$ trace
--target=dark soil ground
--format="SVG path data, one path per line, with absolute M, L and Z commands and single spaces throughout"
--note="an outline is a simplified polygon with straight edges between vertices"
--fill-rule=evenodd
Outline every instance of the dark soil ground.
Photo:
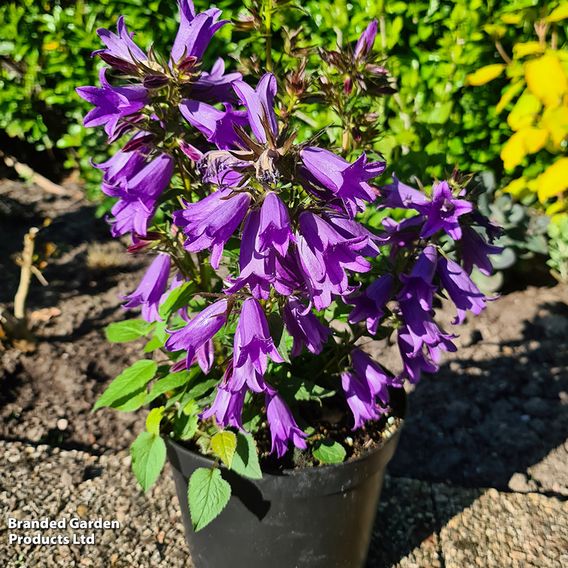
M 552 288 L 529 288 L 506 295 L 490 305 L 484 316 L 469 321 L 459 331 L 459 352 L 448 357 L 437 377 L 424 379 L 410 396 L 410 409 L 398 452 L 390 468 L 391 475 L 438 482 L 449 481 L 465 486 L 505 488 L 568 495 L 566 433 L 568 429 L 568 287 L 559 285 Z M 35 352 L 25 353 L 12 349 L 0 352 L 0 440 L 40 443 L 98 453 L 127 448 L 144 423 L 140 415 L 103 410 L 91 415 L 92 405 L 111 379 L 137 358 L 137 344 L 110 345 L 103 336 L 103 326 L 124 316 L 120 297 L 135 288 L 144 267 L 142 259 L 127 255 L 120 242 L 111 242 L 105 221 L 94 219 L 94 207 L 84 201 L 48 195 L 38 187 L 4 179 L 0 184 L 0 273 L 2 277 L 0 303 L 11 303 L 20 274 L 12 256 L 21 250 L 23 236 L 30 227 L 51 218 L 51 224 L 40 232 L 38 243 L 53 242 L 58 250 L 44 271 L 49 287 L 33 282 L 28 304 L 38 342 Z M 373 348 L 380 362 L 397 366 L 390 348 L 380 345 Z
M 143 269 L 140 260 L 125 253 L 121 242 L 111 242 L 105 221 L 94 217 L 95 207 L 82 201 L 47 195 L 42 189 L 5 179 L 0 185 L 0 224 L 3 230 L 0 245 L 0 272 L 2 276 L 0 303 L 11 303 L 18 282 L 19 270 L 12 257 L 21 251 L 23 236 L 31 226 L 41 226 L 45 219 L 51 219 L 51 224 L 40 232 L 37 238 L 39 251 L 46 242 L 52 242 L 58 248 L 43 273 L 50 285 L 42 287 L 37 280 L 32 282 L 28 308 L 38 342 L 35 351 L 25 354 L 13 348 L 0 353 L 0 368 L 2 372 L 2 387 L 0 391 L 0 438 L 8 440 L 24 440 L 98 452 L 127 447 L 133 439 L 137 416 L 105 410 L 90 414 L 93 403 L 113 377 L 137 358 L 136 344 L 114 345 L 107 343 L 102 330 L 107 324 L 124 316 L 120 298 L 135 287 Z

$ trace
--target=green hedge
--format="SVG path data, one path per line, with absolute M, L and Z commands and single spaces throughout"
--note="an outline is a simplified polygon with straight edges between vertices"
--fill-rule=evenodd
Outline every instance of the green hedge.
M 275 21 L 277 32 L 300 27 L 307 43 L 333 46 L 339 41 L 355 40 L 370 19 L 378 18 L 381 30 L 375 47 L 384 53 L 386 64 L 397 80 L 399 94 L 385 99 L 381 119 L 385 135 L 377 144 L 401 178 L 442 176 L 457 164 L 466 171 L 492 170 L 499 179 L 501 173 L 500 148 L 506 137 L 506 128 L 490 109 L 500 97 L 499 87 L 482 91 L 464 87 L 466 75 L 482 65 L 497 61 L 497 53 L 483 25 L 496 19 L 497 10 L 536 2 L 517 1 L 510 3 L 475 0 L 443 1 L 439 0 L 421 1 L 334 0 L 330 2 L 309 0 L 295 8 L 293 2 L 286 2 Z M 89 108 L 73 91 L 77 85 L 96 84 L 99 61 L 89 54 L 100 46 L 95 32 L 98 27 L 113 27 L 119 15 L 124 13 L 129 28 L 136 33 L 136 41 L 146 47 L 152 40 L 158 48 L 167 48 L 175 35 L 177 6 L 174 0 L 11 0 L 0 7 L 0 17 L 3 22 L 0 46 L 0 125 L 10 137 L 17 137 L 35 145 L 38 150 L 54 147 L 66 150 L 66 168 L 80 167 L 89 187 L 96 187 L 99 174 L 88 167 L 89 158 L 103 159 L 100 134 L 83 129 L 80 119 Z M 226 46 L 227 53 L 249 54 L 258 48 L 244 33 L 233 33 L 227 26 L 219 33 L 225 41 L 213 42 L 217 46 Z M 243 1 L 224 0 L 216 3 L 227 15 L 236 17 L 243 8 Z M 206 8 L 207 2 L 195 1 L 198 9 Z M 326 117 L 319 117 L 322 127 Z M 218 54 L 209 52 L 210 59 Z

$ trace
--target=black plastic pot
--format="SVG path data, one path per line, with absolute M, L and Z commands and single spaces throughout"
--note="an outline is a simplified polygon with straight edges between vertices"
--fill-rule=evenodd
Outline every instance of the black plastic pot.
M 279 475 L 264 473 L 261 480 L 245 479 L 223 468 L 222 475 L 232 486 L 232 496 L 228 505 L 216 519 L 198 533 L 192 529 L 187 500 L 188 479 L 197 467 L 211 467 L 211 460 L 168 440 L 168 456 L 171 463 L 186 534 L 195 568 L 359 568 L 364 565 L 386 467 L 395 451 L 400 433 L 400 428 L 384 446 L 348 463 L 287 471 Z

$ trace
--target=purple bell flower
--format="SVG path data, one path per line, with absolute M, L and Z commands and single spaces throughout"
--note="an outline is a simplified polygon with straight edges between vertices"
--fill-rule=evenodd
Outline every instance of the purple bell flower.
M 420 353 L 425 346 L 430 349 L 436 349 L 440 346 L 445 346 L 442 350 L 456 350 L 451 348 L 444 348 L 454 344 L 450 341 L 456 336 L 444 333 L 434 321 L 432 317 L 432 313 L 421 309 L 416 303 L 408 302 L 401 302 L 400 307 L 409 339 L 413 346 L 413 354 Z
M 436 248 L 430 245 L 423 250 L 409 275 L 402 275 L 401 280 L 404 285 L 397 297 L 409 340 L 413 346 L 413 355 L 422 352 L 424 345 L 433 350 L 442 345 L 452 345 L 451 340 L 454 336 L 443 333 L 433 319 L 433 295 L 437 288 L 431 283 L 436 270 L 438 259 Z
M 353 218 L 358 211 L 363 211 L 365 207 L 365 201 L 372 202 L 378 197 L 378 193 L 366 182 L 382 173 L 386 166 L 386 162 L 373 162 L 367 163 L 367 159 L 364 153 L 353 163 L 349 163 L 341 157 L 327 150 L 314 147 L 305 147 L 300 154 L 303 164 L 307 170 L 324 188 L 328 190 L 342 202 L 347 213 Z
M 251 165 L 249 161 L 243 160 L 232 155 L 229 151 L 213 150 L 204 154 L 198 165 L 201 171 L 203 181 L 217 186 L 222 189 L 235 188 L 243 188 L 246 184 L 242 171 L 248 169 Z
M 136 70 L 138 62 L 147 62 L 147 54 L 136 45 L 132 39 L 135 34 L 129 33 L 124 22 L 124 17 L 120 16 L 117 22 L 117 34 L 114 33 L 104 28 L 100 28 L 96 31 L 104 45 L 105 43 L 106 49 L 95 50 L 92 55 L 99 55 L 106 63 L 119 70 L 127 73 L 131 73 Z
M 214 416 L 218 424 L 224 428 L 233 427 L 243 430 L 242 421 L 242 414 L 246 389 L 234 392 L 219 386 L 213 403 L 210 408 L 201 414 L 201 419 L 206 419 Z
M 106 80 L 105 69 L 101 69 L 99 77 L 102 87 L 86 86 L 77 88 L 76 91 L 81 98 L 96 106 L 85 117 L 83 122 L 86 127 L 92 127 L 104 125 L 104 129 L 110 140 L 115 139 L 120 120 L 125 117 L 135 115 L 143 109 L 148 101 L 148 92 L 144 87 L 137 85 L 114 87 Z
M 204 374 L 208 374 L 212 367 L 214 362 L 214 345 L 212 340 L 209 340 L 196 350 L 196 359 L 199 366 Z
M 212 405 L 206 411 L 201 414 L 201 419 L 207 419 L 214 416 L 218 424 L 225 428 L 229 426 L 238 428 L 242 430 L 242 415 L 244 402 L 247 390 L 246 388 L 234 391 L 230 389 L 231 378 L 233 370 L 230 362 L 226 369 L 221 383 L 217 388 L 216 396 Z
M 398 330 L 397 338 L 397 342 L 403 365 L 403 371 L 399 379 L 402 380 L 407 379 L 413 384 L 418 383 L 421 377 L 421 372 L 433 373 L 438 370 L 438 365 L 430 358 L 425 356 L 423 349 L 416 351 L 412 337 L 408 331 L 407 327 L 404 326 Z
M 274 253 L 270 254 L 261 254 L 258 249 L 258 238 L 260 222 L 260 212 L 257 210 L 252 210 L 248 215 L 245 221 L 243 230 L 239 257 L 240 273 L 238 277 L 231 282 L 231 286 L 225 290 L 226 293 L 231 294 L 236 292 L 248 285 L 253 296 L 258 299 L 268 299 L 270 292 L 270 286 L 274 279 Z
M 307 446 L 305 439 L 306 435 L 298 426 L 289 408 L 280 395 L 278 395 L 274 390 L 270 390 L 265 393 L 267 418 L 271 433 L 272 439 L 272 443 L 271 452 L 276 452 L 277 457 L 280 458 L 284 456 L 288 450 L 289 442 L 292 442 L 297 448 L 305 450 Z
M 292 357 L 297 357 L 301 353 L 304 346 L 313 354 L 320 354 L 331 333 L 330 329 L 323 325 L 311 310 L 307 307 L 297 298 L 293 296 L 288 299 L 283 311 L 283 319 L 288 333 L 292 336 L 294 341 L 291 353 Z
M 380 248 L 383 244 L 382 237 L 375 235 L 360 223 L 343 215 L 333 214 L 327 214 L 325 218 L 341 235 L 347 239 L 362 239 L 365 243 L 365 247 L 360 250 L 361 255 L 375 257 L 380 253 Z
M 384 233 L 377 238 L 382 245 L 389 245 L 391 248 L 390 256 L 391 260 L 395 259 L 401 249 L 404 249 L 414 244 L 419 238 L 421 228 L 424 222 L 424 218 L 420 215 L 397 222 L 390 218 L 383 219 L 382 224 L 384 228 Z
M 423 193 L 403 183 L 393 173 L 393 183 L 380 188 L 381 194 L 383 198 L 382 203 L 383 206 L 391 208 L 418 209 L 419 206 L 427 205 L 429 202 L 427 196 Z
M 429 311 L 432 309 L 433 295 L 437 288 L 431 283 L 436 272 L 437 260 L 438 256 L 435 246 L 429 245 L 421 253 L 413 267 L 410 275 L 401 275 L 400 278 L 404 285 L 398 296 L 400 302 L 418 303 L 420 308 L 425 311 Z
M 393 277 L 389 274 L 385 274 L 377 279 L 366 288 L 363 292 L 348 300 L 354 307 L 349 316 L 349 322 L 353 324 L 366 320 L 366 327 L 370 334 L 376 335 L 380 321 L 384 314 L 384 310 L 386 303 L 390 300 L 393 288 Z
M 290 241 L 296 241 L 292 232 L 288 210 L 284 204 L 274 192 L 267 192 L 260 211 L 260 222 L 258 236 L 258 244 L 259 252 L 266 253 L 273 247 L 282 257 L 286 256 Z
M 367 57 L 372 50 L 378 29 L 378 23 L 376 19 L 373 19 L 368 25 L 357 41 L 354 52 L 354 60 L 363 59 Z
M 417 210 L 426 217 L 426 222 L 422 228 L 421 237 L 426 238 L 442 230 L 449 234 L 452 239 L 457 240 L 461 239 L 462 235 L 462 231 L 459 222 L 459 217 L 472 211 L 474 206 L 466 200 L 454 198 L 447 181 L 437 183 L 433 186 L 431 202 L 417 207 Z
M 380 416 L 379 409 L 374 396 L 369 387 L 368 381 L 354 372 L 344 372 L 341 374 L 342 388 L 346 397 L 347 403 L 354 417 L 354 425 L 353 430 L 363 427 L 367 420 L 377 420 Z
M 197 252 L 208 249 L 212 249 L 211 256 L 211 265 L 216 269 L 218 268 L 225 244 L 233 234 L 242 221 L 248 209 L 250 202 L 250 196 L 247 192 L 231 195 L 231 191 L 227 189 L 216 191 L 196 203 L 186 203 L 183 210 L 174 212 L 173 216 L 175 224 L 182 229 L 187 237 L 183 246 L 190 252 Z
M 465 320 L 467 309 L 477 316 L 486 306 L 486 297 L 478 288 L 460 265 L 453 261 L 442 257 L 438 263 L 438 271 L 442 285 L 457 308 L 457 315 L 452 324 L 461 324 Z
M 123 298 L 128 301 L 122 306 L 127 309 L 131 309 L 141 306 L 141 314 L 143 319 L 149 322 L 161 320 L 158 310 L 162 297 L 166 291 L 171 264 L 170 257 L 166 254 L 161 253 L 157 255 L 147 270 L 135 291 Z
M 171 59 L 174 63 L 179 64 L 181 60 L 185 60 L 191 57 L 201 59 L 212 38 L 216 31 L 228 22 L 227 20 L 217 21 L 221 14 L 221 10 L 215 8 L 211 8 L 202 13 L 196 14 L 192 0 L 178 0 L 180 15 L 180 24 L 178 30 L 171 52 Z
M 233 375 L 231 381 L 231 390 L 241 390 L 245 385 L 254 392 L 264 392 L 267 387 L 263 378 L 267 368 L 267 361 L 269 356 L 274 362 L 282 363 L 284 361 L 278 352 L 270 335 L 267 321 L 261 306 L 255 298 L 248 298 L 243 302 L 239 321 L 234 335 Z
M 179 106 L 181 113 L 188 122 L 202 133 L 208 141 L 214 144 L 220 149 L 227 149 L 237 147 L 240 139 L 234 129 L 235 125 L 244 126 L 248 123 L 246 116 L 246 112 L 242 111 L 234 110 L 230 104 L 225 103 L 225 109 L 222 111 L 206 103 L 194 100 L 185 99 Z
M 162 154 L 141 168 L 131 179 L 119 178 L 115 186 L 105 185 L 105 194 L 119 198 L 118 202 L 114 205 L 111 211 L 114 217 L 111 228 L 111 234 L 116 237 L 130 232 L 134 232 L 141 236 L 146 236 L 148 224 L 155 212 L 158 197 L 168 185 L 173 174 L 173 159 L 166 154 Z
M 460 251 L 464 269 L 469 275 L 473 270 L 476 265 L 480 272 L 488 276 L 492 274 L 493 267 L 488 255 L 500 254 L 503 250 L 503 247 L 490 244 L 473 228 L 466 226 L 462 228 L 462 238 L 460 241 L 461 246 Z
M 120 187 L 121 180 L 127 180 L 132 178 L 147 164 L 146 159 L 143 153 L 138 151 L 125 152 L 121 150 L 116 152 L 113 156 L 106 161 L 99 164 L 92 164 L 95 168 L 100 169 L 103 173 L 102 191 L 107 195 L 114 195 L 117 187 Z
M 296 259 L 295 250 L 288 249 L 287 240 L 295 240 L 294 236 L 286 225 L 287 212 L 284 206 L 277 197 L 272 193 L 284 209 L 283 211 L 266 213 L 267 199 L 270 204 L 270 194 L 268 194 L 261 210 L 254 210 L 249 213 L 245 221 L 242 235 L 239 259 L 240 273 L 238 277 L 229 281 L 231 285 L 226 289 L 226 293 L 232 294 L 248 286 L 253 296 L 258 299 L 268 299 L 272 285 L 279 294 L 289 295 L 294 291 L 304 288 L 303 279 Z
M 272 284 L 278 294 L 288 296 L 295 292 L 306 292 L 306 287 L 305 280 L 300 267 L 297 250 L 294 248 L 290 248 L 286 256 L 283 257 L 274 252 L 270 257 L 272 262 L 269 266 L 273 267 L 274 279 Z
M 351 351 L 351 360 L 353 371 L 361 378 L 365 379 L 371 393 L 374 397 L 378 397 L 381 402 L 384 406 L 388 405 L 389 399 L 388 386 L 393 385 L 393 380 L 391 376 L 374 361 L 371 358 L 368 354 L 357 348 Z
M 278 134 L 278 129 L 276 115 L 274 111 L 274 99 L 277 89 L 277 84 L 275 76 L 270 73 L 266 73 L 259 81 L 255 90 L 243 81 L 235 82 L 233 86 L 237 95 L 247 110 L 250 127 L 256 138 L 261 143 L 267 143 L 269 137 L 275 139 Z
M 366 272 L 370 270 L 371 266 L 369 262 L 361 256 L 360 252 L 366 245 L 364 238 L 352 239 L 346 239 L 328 223 L 320 217 L 310 212 L 304 212 L 299 215 L 300 234 L 297 238 L 300 263 L 316 309 L 320 310 L 329 306 L 334 295 L 342 296 L 351 293 L 353 289 L 348 282 L 347 270 L 358 272 Z
M 191 365 L 199 349 L 212 339 L 215 335 L 226 323 L 228 303 L 226 299 L 222 299 L 212 304 L 197 314 L 188 322 L 186 326 L 176 331 L 170 332 L 170 336 L 167 340 L 165 345 L 166 349 L 172 352 L 184 350 L 187 352 L 186 356 L 187 368 Z
M 225 74 L 225 64 L 222 58 L 218 58 L 209 72 L 203 71 L 195 81 L 192 86 L 191 94 L 192 98 L 204 101 L 237 102 L 237 98 L 233 88 L 233 84 L 242 80 L 242 74 L 235 72 Z

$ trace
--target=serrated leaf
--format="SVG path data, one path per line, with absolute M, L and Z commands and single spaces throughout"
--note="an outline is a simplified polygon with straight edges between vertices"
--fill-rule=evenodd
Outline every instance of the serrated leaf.
M 196 441 L 197 446 L 199 447 L 200 451 L 203 455 L 207 455 L 209 452 L 210 443 L 210 439 L 207 435 L 203 435 L 199 437 L 198 437 Z
M 196 373 L 185 370 L 169 374 L 154 383 L 150 391 L 146 396 L 146 403 L 151 402 L 166 392 L 172 391 L 188 383 Z
M 220 470 L 216 468 L 211 469 L 203 468 L 199 468 L 194 471 L 189 480 L 188 491 L 188 501 L 193 527 L 195 531 L 201 530 L 218 516 L 228 503 L 231 495 L 231 488 L 228 482 L 222 478 Z
M 140 319 L 133 319 L 109 324 L 105 329 L 105 334 L 107 341 L 115 343 L 122 343 L 135 340 L 145 336 L 152 328 L 153 324 Z
M 171 314 L 187 305 L 193 294 L 193 286 L 191 282 L 186 282 L 175 288 L 171 291 L 165 301 L 159 306 L 159 314 L 162 319 L 167 320 Z
M 160 432 L 160 424 L 163 417 L 164 411 L 164 405 L 156 408 L 151 409 L 147 416 L 146 421 L 146 428 L 147 432 L 154 434 L 159 436 Z
M 141 360 L 126 369 L 113 380 L 95 404 L 93 411 L 103 407 L 112 407 L 117 408 L 124 405 L 128 400 L 135 396 L 140 397 L 141 391 L 154 376 L 157 369 L 157 363 L 150 360 Z
M 216 456 L 229 468 L 231 468 L 237 445 L 237 439 L 235 434 L 230 431 L 222 431 L 216 433 L 211 439 L 211 449 Z
M 147 491 L 156 481 L 165 463 L 166 455 L 166 449 L 165 442 L 158 436 L 149 432 L 142 432 L 136 439 L 130 448 L 130 452 L 132 459 L 132 469 L 135 476 L 144 491 Z
M 187 416 L 198 414 L 199 410 L 199 407 L 195 400 L 191 399 L 185 404 L 184 405 L 182 409 L 182 413 Z
M 198 417 L 196 414 L 190 415 L 183 414 L 177 418 L 174 423 L 174 432 L 176 439 L 182 440 L 184 441 L 193 438 L 197 430 L 198 424 Z
M 322 463 L 327 464 L 331 464 L 342 463 L 346 456 L 346 450 L 341 444 L 333 440 L 325 440 L 318 443 L 316 447 L 313 451 L 313 456 Z
M 237 444 L 235 453 L 232 464 L 231 469 L 240 475 L 252 479 L 262 479 L 262 473 L 259 462 L 256 444 L 253 437 L 249 434 L 237 433 Z

